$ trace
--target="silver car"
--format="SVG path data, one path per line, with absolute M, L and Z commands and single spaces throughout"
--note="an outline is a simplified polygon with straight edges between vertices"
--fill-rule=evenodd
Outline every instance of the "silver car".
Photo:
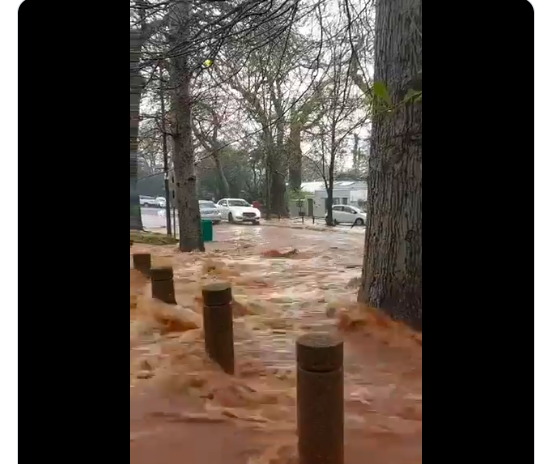
M 213 222 L 213 224 L 219 224 L 221 221 L 221 211 L 217 207 L 214 202 L 210 201 L 203 200 L 199 200 L 199 205 L 201 217 L 203 219 L 209 220 Z

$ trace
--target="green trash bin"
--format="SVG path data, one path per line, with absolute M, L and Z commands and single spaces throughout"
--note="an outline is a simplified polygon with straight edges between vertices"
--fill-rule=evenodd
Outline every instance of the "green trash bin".
M 209 242 L 213 241 L 213 225 L 212 221 L 208 220 L 202 220 L 201 223 L 202 234 L 203 242 Z

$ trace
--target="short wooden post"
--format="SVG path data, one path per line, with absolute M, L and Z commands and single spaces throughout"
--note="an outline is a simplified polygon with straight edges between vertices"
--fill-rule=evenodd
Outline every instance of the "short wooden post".
M 152 297 L 162 301 L 168 304 L 177 304 L 175 297 L 173 277 L 173 271 L 172 267 L 154 267 L 150 270 L 152 289 Z
M 151 267 L 151 255 L 148 253 L 134 253 L 133 256 L 134 269 L 135 269 L 149 276 L 149 274 Z
M 203 319 L 206 350 L 211 359 L 217 363 L 228 374 L 233 375 L 235 368 L 233 334 L 232 307 L 232 293 L 230 283 L 219 282 L 207 285 L 202 289 L 202 293 L 204 305 L 203 312 Z
M 297 340 L 297 415 L 299 464 L 344 464 L 344 384 L 343 361 L 343 341 L 334 335 L 314 333 L 304 335 Z

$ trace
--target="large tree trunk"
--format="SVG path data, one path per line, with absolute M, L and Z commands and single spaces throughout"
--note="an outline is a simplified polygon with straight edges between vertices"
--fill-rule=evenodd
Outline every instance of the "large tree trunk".
M 130 180 L 130 230 L 143 230 L 143 225 L 141 216 L 141 212 L 139 196 L 137 190 L 137 157 L 136 153 L 131 153 L 130 156 L 131 171 Z
M 285 176 L 279 169 L 281 168 L 277 168 L 272 172 L 271 179 L 271 205 L 272 213 L 280 217 L 288 217 L 288 212 L 286 202 L 286 193 Z
M 270 131 L 264 130 L 263 140 L 266 152 L 266 206 L 267 210 L 266 215 L 266 219 L 270 219 L 270 215 L 287 216 L 286 195 L 286 179 L 287 167 L 284 161 L 284 146 L 279 146 L 275 142 Z M 275 141 L 278 142 L 278 137 Z
M 333 217 L 334 189 L 335 175 L 334 177 L 335 165 L 335 157 L 336 155 L 334 151 L 331 155 L 331 158 L 328 171 L 328 180 L 326 183 L 327 198 L 326 207 L 326 225 L 331 227 L 336 225 Z M 332 132 L 332 141 L 333 147 L 335 142 L 335 136 L 336 128 L 334 124 Z
M 141 32 L 131 29 L 130 32 L 130 230 L 143 230 L 139 196 L 137 192 L 138 166 L 138 143 L 140 104 L 142 88 L 142 79 L 139 72 L 139 64 L 143 40 Z
M 201 220 L 196 188 L 195 159 L 192 136 L 192 105 L 190 88 L 191 76 L 187 55 L 183 53 L 176 53 L 171 59 L 171 68 L 172 108 L 175 120 L 173 134 L 173 160 L 176 183 L 176 200 L 178 208 L 180 242 L 179 247 L 182 252 L 205 251 L 201 233 Z M 173 4 L 171 14 L 174 39 L 181 45 L 180 50 L 186 50 L 186 44 L 188 32 L 188 25 L 192 2 L 188 0 Z
M 327 195 L 326 204 L 326 225 L 330 227 L 334 226 L 333 211 L 333 187 L 332 186 L 326 188 Z
M 373 121 L 370 157 L 368 219 L 363 270 L 359 301 L 382 309 L 394 318 L 405 321 L 418 329 L 422 328 L 422 102 L 412 101 L 391 112 L 376 110 Z M 398 105 L 405 97 L 409 89 L 421 89 L 422 79 L 422 0 L 378 0 L 376 15 L 375 80 L 386 84 L 394 105 Z
M 276 145 L 273 149 L 273 159 L 271 165 L 271 200 L 272 212 L 280 217 L 288 216 L 286 200 L 286 182 L 288 170 L 285 141 L 285 119 L 283 113 L 283 96 L 281 90 L 281 83 L 277 80 L 271 84 L 271 97 L 275 111 L 276 117 Z
M 352 155 L 353 170 L 357 172 L 359 171 L 360 167 L 360 157 L 359 142 L 359 138 L 358 134 L 354 134 L 354 144 L 352 152 L 353 156 Z
M 284 160 L 284 147 L 272 147 L 268 159 L 268 165 L 270 184 L 270 213 L 279 217 L 286 217 L 288 214 L 286 202 L 286 166 Z
M 288 142 L 289 179 L 289 186 L 292 191 L 297 191 L 301 189 L 302 177 L 302 160 L 301 137 L 302 126 L 297 122 L 292 122 L 290 126 L 290 130 Z
M 224 172 L 219 152 L 215 150 L 212 155 L 216 168 L 219 179 L 219 190 L 221 198 L 226 198 L 230 197 L 230 191 L 229 184 Z

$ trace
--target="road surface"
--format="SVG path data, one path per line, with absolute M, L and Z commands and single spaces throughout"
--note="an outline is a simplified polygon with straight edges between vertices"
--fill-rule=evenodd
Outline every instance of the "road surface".
M 343 224 L 330 229 L 326 228 L 323 220 L 316 220 L 315 225 L 308 218 L 304 224 L 304 230 L 302 223 L 299 219 L 294 219 L 290 224 L 302 232 L 304 237 L 317 237 L 323 232 L 314 229 L 326 229 L 327 233 L 334 232 L 352 233 L 355 237 L 351 242 L 355 244 L 361 244 L 361 236 L 365 231 L 365 227 L 352 227 L 349 225 Z M 146 230 L 166 229 L 166 210 L 157 208 L 141 208 L 143 225 Z M 262 234 L 262 227 L 258 227 L 254 230 L 256 226 L 252 224 L 243 224 L 234 226 L 222 221 L 222 224 L 214 226 L 214 231 L 218 231 L 220 237 L 228 232 L 222 232 L 228 228 L 235 227 L 236 234 L 241 234 L 249 237 Z M 284 218 L 280 224 L 275 220 L 271 221 L 267 225 L 265 220 L 261 221 L 261 226 L 266 226 L 277 225 L 286 226 L 290 221 Z M 331 238 L 320 237 L 321 239 L 330 242 Z M 279 232 L 271 232 L 273 235 Z M 334 240 L 338 240 L 336 234 Z M 243 226 L 243 230 L 238 228 Z
M 153 229 L 166 227 L 166 210 L 157 208 L 146 208 L 142 207 L 141 210 L 143 226 L 147 229 Z

